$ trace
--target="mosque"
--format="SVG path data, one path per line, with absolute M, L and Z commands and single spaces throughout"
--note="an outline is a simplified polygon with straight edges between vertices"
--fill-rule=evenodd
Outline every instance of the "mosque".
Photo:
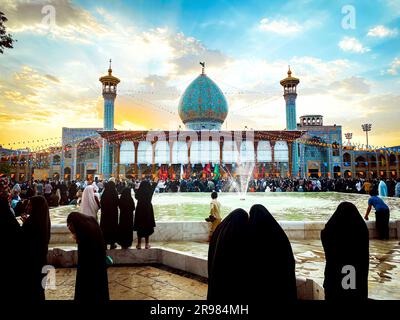
M 254 176 L 307 177 L 352 177 L 399 176 L 399 160 L 386 153 L 366 154 L 351 147 L 342 147 L 342 129 L 340 125 L 324 125 L 322 115 L 303 115 L 297 123 L 296 110 L 297 87 L 300 80 L 292 75 L 290 67 L 285 78 L 280 81 L 286 108 L 286 130 L 266 130 L 242 131 L 220 130 L 229 112 L 227 100 L 219 87 L 205 72 L 205 63 L 200 63 L 202 67 L 201 73 L 191 82 L 182 95 L 178 107 L 178 112 L 186 130 L 170 131 L 123 131 L 114 129 L 114 105 L 120 80 L 112 74 L 111 59 L 107 75 L 100 77 L 104 102 L 104 121 L 103 128 L 63 128 L 62 137 L 61 160 L 56 170 L 62 173 L 65 180 L 78 179 L 108 178 L 112 176 L 123 178 L 140 178 L 146 175 L 162 175 L 166 177 L 188 177 L 202 172 L 218 165 L 223 176 L 229 173 L 234 173 L 239 164 L 255 163 Z M 212 168 L 208 173 L 212 175 Z M 375 163 L 371 157 L 375 157 Z

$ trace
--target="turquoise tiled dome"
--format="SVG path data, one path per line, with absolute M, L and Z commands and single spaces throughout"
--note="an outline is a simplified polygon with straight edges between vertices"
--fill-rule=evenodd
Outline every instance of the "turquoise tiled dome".
M 215 82 L 213 82 L 206 74 L 200 74 L 187 88 L 180 99 L 178 112 L 183 122 L 188 128 L 194 129 L 198 129 L 199 125 L 205 129 L 219 129 L 221 125 L 227 117 L 228 109 L 228 104 L 222 92 Z

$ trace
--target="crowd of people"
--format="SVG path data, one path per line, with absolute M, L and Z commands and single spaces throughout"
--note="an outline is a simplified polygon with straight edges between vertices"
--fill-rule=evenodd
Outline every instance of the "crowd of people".
M 17 275 L 21 271 L 22 277 L 6 279 L 6 287 L 16 294 L 26 292 L 31 301 L 44 301 L 43 268 L 46 264 L 51 225 L 49 211 L 54 193 L 65 204 L 77 202 L 79 209 L 69 214 L 66 223 L 78 246 L 78 258 L 75 293 L 75 299 L 81 301 L 105 301 L 109 299 L 106 249 L 116 249 L 118 243 L 123 250 L 132 247 L 133 233 L 137 232 L 137 249 L 142 249 L 142 239 L 145 238 L 145 250 L 150 248 L 149 239 L 156 227 L 152 202 L 153 193 L 160 192 L 160 181 L 148 179 L 131 181 L 116 181 L 113 177 L 107 181 L 76 181 L 69 183 L 50 181 L 44 183 L 37 181 L 20 185 L 0 178 L 0 240 L 11 245 L 5 248 L 5 254 L 13 262 Z M 208 300 L 233 299 L 247 299 L 260 297 L 252 286 L 257 283 L 264 294 L 262 298 L 296 300 L 295 261 L 290 243 L 284 231 L 263 205 L 254 205 L 248 213 L 242 209 L 236 209 L 222 220 L 217 190 L 212 188 L 209 217 L 205 220 L 210 222 L 208 265 Z M 321 234 L 321 240 L 325 251 L 326 261 L 324 288 L 326 299 L 368 299 L 369 234 L 366 224 L 355 206 L 348 202 L 342 202 L 330 218 Z M 382 198 L 389 195 L 387 184 L 382 180 L 373 182 L 357 180 L 351 182 L 359 193 L 369 193 L 368 208 L 363 219 L 368 220 L 371 209 L 375 208 L 378 238 L 384 240 L 389 239 L 389 208 Z M 350 186 L 350 181 L 332 180 L 306 180 L 274 179 L 269 181 L 271 192 L 292 184 L 307 191 L 319 191 L 339 186 Z M 352 266 L 356 273 L 354 290 L 348 290 L 342 286 L 344 266 Z M 182 184 L 192 181 L 176 181 L 173 192 L 182 191 Z M 249 181 L 253 186 L 264 185 L 265 179 Z M 251 271 L 248 276 L 242 278 L 236 276 L 247 269 Z M 174 181 L 162 181 L 161 184 L 169 184 L 168 189 Z M 210 180 L 199 180 L 199 184 L 207 182 L 207 189 Z M 132 189 L 137 202 L 132 198 Z M 260 278 L 260 274 L 267 275 Z
M 157 182 L 142 181 L 135 192 L 136 204 L 132 197 L 132 189 L 125 185 L 119 196 L 114 179 L 110 178 L 106 183 L 98 182 L 104 188 L 100 190 L 96 183 L 87 184 L 82 191 L 79 185 L 74 184 L 78 190 L 70 194 L 79 194 L 68 202 L 79 200 L 78 212 L 69 213 L 66 223 L 78 245 L 78 260 L 75 300 L 108 300 L 107 260 L 106 249 L 116 249 L 118 243 L 123 250 L 129 248 L 133 242 L 133 232 L 137 232 L 137 242 L 136 249 L 141 249 L 141 240 L 145 238 L 145 249 L 150 249 L 149 238 L 154 231 L 155 224 L 154 213 L 151 201 Z M 3 274 L 7 273 L 7 268 L 15 272 L 17 280 L 13 277 L 8 278 L 5 285 L 13 297 L 18 296 L 23 292 L 27 292 L 27 299 L 33 301 L 40 301 L 45 300 L 43 280 L 45 275 L 42 270 L 47 264 L 47 255 L 51 232 L 51 224 L 49 210 L 51 202 L 51 197 L 46 196 L 45 188 L 36 192 L 21 194 L 22 187 L 17 184 L 11 184 L 7 178 L 1 177 L 0 182 L 0 239 L 5 243 L 12 242 L 5 249 L 5 255 L 12 265 L 5 263 L 1 265 L 5 268 Z M 13 206 L 16 194 L 19 198 L 18 204 Z M 53 187 L 51 182 L 44 184 Z
M 382 181 L 387 185 L 387 196 L 392 197 L 400 197 L 400 179 L 349 179 L 339 178 L 335 179 L 321 178 L 298 179 L 277 177 L 268 177 L 257 179 L 242 179 L 239 177 L 233 177 L 229 179 L 221 178 L 219 179 L 196 177 L 185 179 L 173 179 L 159 180 L 158 184 L 155 191 L 160 193 L 167 192 L 210 192 L 214 191 L 221 192 L 234 192 L 238 191 L 257 192 L 336 192 L 353 193 L 368 194 L 371 189 Z M 140 179 L 133 182 L 127 182 L 135 185 L 140 183 Z M 246 186 L 241 185 L 242 181 L 248 185 Z
M 348 179 L 340 178 L 336 179 L 320 178 L 299 179 L 276 177 L 267 177 L 259 179 L 245 179 L 248 186 L 241 186 L 241 181 L 240 177 L 233 177 L 230 179 L 221 178 L 217 179 L 210 178 L 204 178 L 199 176 L 185 179 L 168 179 L 164 180 L 156 178 L 157 182 L 155 188 L 155 193 L 186 192 L 233 192 L 237 191 L 258 192 L 337 192 L 367 194 L 374 188 L 383 183 L 386 185 L 386 194 L 382 196 L 395 197 L 400 197 L 400 179 Z M 104 181 L 97 178 L 93 181 L 83 180 L 64 181 L 54 180 L 31 180 L 20 183 L 10 180 L 9 186 L 12 190 L 12 196 L 14 201 L 13 208 L 22 199 L 27 199 L 35 195 L 43 195 L 46 199 L 50 207 L 79 203 L 85 188 L 90 184 L 97 192 L 101 193 L 104 188 Z M 128 187 L 136 191 L 139 187 L 142 180 L 151 181 L 155 182 L 153 176 L 147 176 L 142 179 L 132 179 L 114 180 L 118 194 L 121 194 L 124 188 Z

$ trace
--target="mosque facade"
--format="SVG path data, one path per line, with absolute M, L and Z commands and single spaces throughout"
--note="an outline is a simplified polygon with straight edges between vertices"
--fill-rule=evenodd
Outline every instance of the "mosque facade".
M 342 138 L 342 129 L 340 125 L 324 125 L 323 115 L 303 115 L 297 123 L 296 109 L 297 87 L 301 80 L 292 75 L 290 68 L 285 78 L 280 81 L 282 87 L 286 110 L 286 130 L 265 130 L 243 131 L 220 130 L 228 114 L 228 103 L 223 93 L 216 83 L 206 74 L 203 62 L 201 74 L 191 82 L 180 98 L 178 109 L 179 115 L 186 129 L 177 131 L 123 131 L 114 129 L 114 104 L 120 79 L 112 75 L 111 61 L 108 74 L 100 78 L 104 103 L 104 128 L 63 128 L 60 173 L 65 179 L 106 178 L 113 176 L 123 178 L 140 178 L 146 175 L 162 174 L 169 177 L 186 177 L 199 172 L 204 172 L 204 168 L 219 166 L 223 175 L 233 173 L 238 166 L 247 163 L 255 163 L 254 176 L 307 177 L 372 177 L 376 176 L 399 177 L 399 155 L 377 150 L 374 163 L 374 156 L 351 147 L 343 147 Z

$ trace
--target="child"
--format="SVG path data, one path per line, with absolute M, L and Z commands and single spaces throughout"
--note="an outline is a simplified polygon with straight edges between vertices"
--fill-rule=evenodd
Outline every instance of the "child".
M 210 221 L 211 224 L 208 241 L 210 241 L 213 233 L 222 220 L 221 218 L 220 211 L 221 205 L 217 199 L 218 195 L 218 193 L 214 191 L 210 194 L 212 199 L 210 205 L 210 215 L 214 216 L 215 220 Z

